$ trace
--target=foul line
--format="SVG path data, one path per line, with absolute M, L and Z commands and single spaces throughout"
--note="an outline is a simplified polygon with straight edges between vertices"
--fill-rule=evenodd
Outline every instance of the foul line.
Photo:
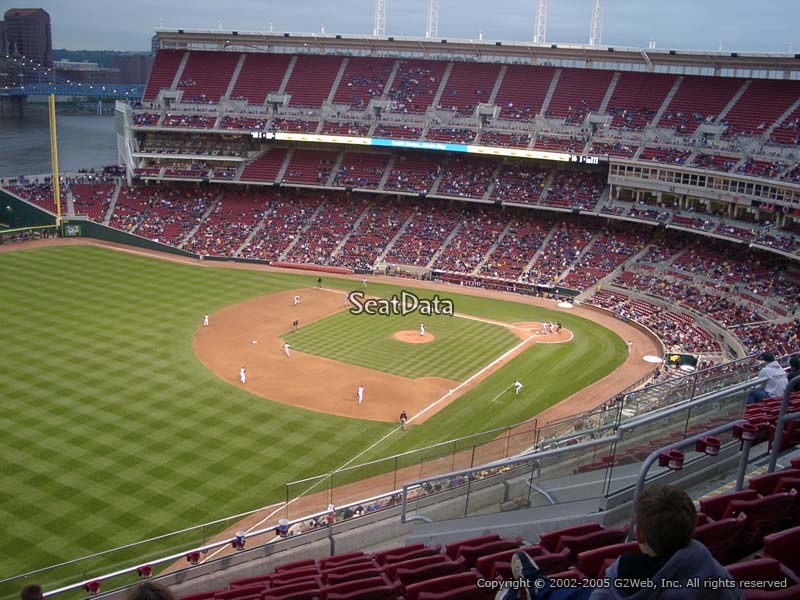
M 416 414 L 409 418 L 407 424 L 423 415 L 476 379 L 528 343 L 536 338 L 532 334 L 485 366 L 466 380 Z M 245 533 L 251 532 L 279 512 L 306 495 L 320 484 L 325 479 L 321 479 L 313 484 L 299 495 L 284 503 L 254 525 L 247 529 Z M 335 473 L 341 471 L 403 428 L 399 425 L 331 472 Z M 464 319 L 473 320 L 507 328 L 529 331 L 528 329 L 497 321 L 456 313 L 453 315 Z M 350 292 L 345 292 L 335 289 L 322 287 L 317 289 L 346 296 Z M 202 562 L 206 562 L 226 548 L 223 546 L 204 558 Z M 508 388 L 499 394 L 506 392 Z

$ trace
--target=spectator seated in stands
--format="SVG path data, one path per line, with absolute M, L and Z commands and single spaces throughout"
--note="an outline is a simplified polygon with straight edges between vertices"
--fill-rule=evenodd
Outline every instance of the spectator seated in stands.
M 657 598 L 664 600 L 694 598 L 727 600 L 744 599 L 743 593 L 735 584 L 725 585 L 722 581 L 732 579 L 726 569 L 717 562 L 705 546 L 692 538 L 696 527 L 696 510 L 693 502 L 685 492 L 671 486 L 653 485 L 642 492 L 637 500 L 635 510 L 636 536 L 641 552 L 625 552 L 605 571 L 609 586 L 594 589 L 551 587 L 551 583 L 528 554 L 519 551 L 512 559 L 512 571 L 515 577 L 528 580 L 527 590 L 536 590 L 534 599 L 569 600 L 587 599 L 596 600 L 626 599 L 639 600 Z M 508 589 L 501 597 L 506 600 L 518 597 L 515 589 Z M 718 585 L 719 589 L 703 588 L 704 581 Z M 616 587 L 622 582 L 629 582 L 624 588 Z M 700 582 L 698 588 L 689 587 L 696 581 Z M 634 582 L 643 582 L 643 587 L 634 586 Z M 675 587 L 664 586 L 663 582 L 667 582 Z
M 753 404 L 771 397 L 782 397 L 788 382 L 787 375 L 782 366 L 776 360 L 773 354 L 765 352 L 759 358 L 767 364 L 758 372 L 758 378 L 767 378 L 767 381 L 763 389 L 754 389 L 749 392 L 747 399 L 747 404 Z

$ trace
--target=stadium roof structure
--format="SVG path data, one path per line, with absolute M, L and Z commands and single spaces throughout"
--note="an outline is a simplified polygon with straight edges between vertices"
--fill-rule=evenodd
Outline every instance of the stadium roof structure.
M 401 55 L 487 62 L 518 62 L 567 66 L 606 68 L 691 74 L 767 78 L 800 79 L 800 54 L 778 53 L 719 52 L 570 44 L 388 36 L 346 35 L 323 33 L 281 33 L 257 31 L 156 28 L 162 48 L 248 52 L 299 52 L 388 56 Z

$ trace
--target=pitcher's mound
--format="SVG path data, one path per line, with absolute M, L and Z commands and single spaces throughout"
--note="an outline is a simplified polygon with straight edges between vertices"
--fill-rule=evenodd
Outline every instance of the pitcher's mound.
M 427 332 L 422 336 L 420 335 L 418 330 L 402 330 L 394 333 L 392 338 L 403 342 L 415 344 L 422 344 L 434 341 L 435 337 L 434 335 Z

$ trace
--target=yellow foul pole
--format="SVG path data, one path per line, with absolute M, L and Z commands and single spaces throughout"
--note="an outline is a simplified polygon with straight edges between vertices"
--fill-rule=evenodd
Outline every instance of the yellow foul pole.
M 56 220 L 56 224 L 60 229 L 61 221 L 61 211 L 60 190 L 58 161 L 57 138 L 55 111 L 55 96 L 51 94 L 48 101 L 49 111 L 50 137 L 51 145 L 52 181 L 52 183 L 57 214 Z

